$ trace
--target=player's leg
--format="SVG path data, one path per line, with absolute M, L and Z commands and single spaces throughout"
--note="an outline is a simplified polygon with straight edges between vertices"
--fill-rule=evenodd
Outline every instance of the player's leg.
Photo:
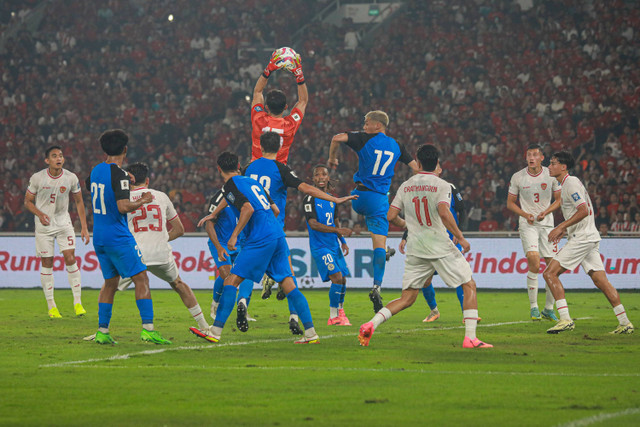
M 293 335 L 302 335 L 304 332 L 302 328 L 300 328 L 299 322 L 299 318 L 297 310 L 291 299 L 287 298 L 288 309 L 290 314 L 289 319 L 288 325 L 290 330 Z M 293 270 L 291 256 L 289 256 L 288 259 L 290 270 L 292 273 L 292 279 L 295 287 L 298 288 L 298 284 L 297 279 L 293 273 Z M 286 298 L 286 293 L 282 287 L 283 286 L 279 286 L 277 298 L 279 300 Z
M 530 306 L 530 316 L 532 320 L 542 320 L 537 301 L 539 289 L 538 277 L 540 266 L 540 256 L 538 251 L 528 251 L 526 254 L 528 264 L 527 281 L 527 287 Z
M 460 304 L 461 310 L 464 310 L 464 292 L 463 288 L 459 286 L 459 287 L 456 288 L 456 294 Z
M 560 332 L 572 330 L 575 328 L 575 324 L 571 318 L 568 307 L 563 286 L 558 276 L 568 270 L 560 264 L 560 262 L 557 256 L 548 264 L 543 273 L 543 276 L 555 300 L 558 313 L 560 318 L 557 324 L 546 331 L 549 333 L 556 334 Z M 561 251 L 560 255 L 565 251 Z
M 328 276 L 328 278 L 331 282 L 329 294 L 330 315 L 327 324 L 330 325 L 337 325 L 346 326 L 350 324 L 344 314 L 344 310 L 342 310 L 343 316 L 340 315 L 340 301 L 344 296 L 344 291 L 346 280 L 339 271 Z
M 295 342 L 295 343 L 302 344 L 317 343 L 319 342 L 319 338 L 315 330 L 307 300 L 297 286 L 294 284 L 292 276 L 288 276 L 281 281 L 280 284 L 287 298 L 295 308 L 304 327 L 304 335 L 302 339 Z
M 75 233 L 72 227 L 70 227 L 56 235 L 56 240 L 63 256 L 73 297 L 74 310 L 76 316 L 82 316 L 87 313 L 82 305 L 81 296 L 81 274 L 75 258 L 75 242 L 76 240 Z
M 237 298 L 237 304 L 244 304 L 247 310 L 249 306 L 253 289 L 254 283 L 253 281 L 246 279 L 240 283 Z M 248 313 L 246 315 L 247 321 L 257 321 L 254 318 L 250 317 Z
M 218 266 L 218 276 L 214 283 L 212 301 L 210 314 L 211 314 L 212 319 L 215 319 L 217 309 L 219 305 L 220 299 L 222 295 L 224 285 L 224 281 L 230 274 L 231 264 L 225 264 Z
M 554 321 L 558 321 L 559 320 L 554 311 L 554 306 L 556 301 L 548 285 L 545 280 L 545 308 L 541 312 L 542 319 Z M 553 257 L 544 257 L 545 263 L 547 266 L 552 262 Z
M 422 289 L 422 293 L 430 309 L 430 313 L 422 322 L 432 322 L 438 319 L 440 315 L 437 305 L 434 288 L 432 282 L 432 276 L 425 281 Z
M 544 258 L 546 266 L 548 265 L 558 252 L 558 244 L 556 243 L 549 242 L 548 237 L 551 228 L 549 227 L 541 228 L 543 227 L 537 227 L 539 239 L 538 243 L 540 256 Z M 544 308 L 541 312 L 542 319 L 557 321 L 560 319 L 555 315 L 554 310 L 555 299 L 545 280 L 545 304 Z
M 109 329 L 110 322 L 112 315 L 114 296 L 116 292 L 120 278 L 118 275 L 106 279 L 100 291 L 98 301 L 98 315 L 99 321 L 98 330 L 94 341 L 99 344 L 117 344 L 117 342 L 111 337 Z M 109 275 L 115 273 L 115 269 L 109 268 L 101 262 L 101 269 Z M 101 257 L 98 255 L 99 261 Z
M 35 239 L 36 241 L 36 254 L 41 258 L 40 269 L 40 279 L 43 291 L 48 307 L 48 314 L 50 318 L 61 318 L 61 316 L 55 302 L 54 295 L 53 259 L 54 249 L 54 236 L 41 234 L 36 233 Z
M 373 304 L 374 313 L 378 311 L 382 308 L 383 303 L 380 293 L 380 289 L 383 280 L 386 264 L 386 245 L 387 235 L 375 234 L 372 232 L 371 234 L 373 246 L 373 272 L 374 277 L 373 286 L 368 296 Z

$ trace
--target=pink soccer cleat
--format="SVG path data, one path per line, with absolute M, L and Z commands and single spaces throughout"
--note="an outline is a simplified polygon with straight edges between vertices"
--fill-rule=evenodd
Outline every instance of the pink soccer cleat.
M 215 343 L 219 342 L 220 338 L 219 336 L 215 336 L 210 330 L 201 331 L 200 329 L 194 327 L 190 327 L 189 329 L 193 334 L 210 342 Z
M 342 326 L 351 326 L 351 324 L 349 321 L 349 320 L 345 314 L 345 313 L 344 309 L 339 309 L 338 312 L 338 317 L 342 318 L 343 320 Z
M 480 341 L 478 338 L 473 339 L 473 340 L 468 337 L 465 336 L 463 343 L 463 348 L 493 348 L 493 345 Z
M 358 338 L 361 346 L 368 346 L 371 338 L 374 332 L 374 327 L 372 322 L 368 322 L 362 325 L 361 325 L 359 334 Z

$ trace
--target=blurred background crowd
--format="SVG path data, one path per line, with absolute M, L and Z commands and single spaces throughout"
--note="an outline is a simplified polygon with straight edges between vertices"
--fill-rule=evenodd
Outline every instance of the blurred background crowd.
M 460 188 L 466 201 L 465 229 L 473 231 L 515 231 L 518 219 L 505 208 L 511 174 L 526 166 L 524 156 L 528 144 L 541 144 L 548 162 L 553 152 L 566 148 L 579 160 L 573 173 L 584 181 L 592 198 L 601 233 L 640 231 L 639 114 L 640 108 L 640 9 L 635 1 L 609 0 L 494 0 L 408 1 L 369 41 L 359 38 L 358 27 L 348 22 L 332 25 L 313 19 L 329 1 L 188 0 L 70 1 L 7 0 L 0 5 L 0 29 L 5 47 L 0 60 L 1 89 L 0 98 L 0 231 L 32 231 L 34 218 L 22 207 L 29 176 L 44 167 L 44 150 L 52 143 L 63 146 L 67 168 L 84 181 L 93 166 L 105 158 L 96 139 L 106 128 L 123 127 L 132 137 L 128 160 L 148 162 L 152 172 L 151 186 L 171 195 L 187 231 L 194 231 L 210 197 L 222 184 L 214 163 L 221 151 L 234 150 L 245 164 L 250 160 L 250 99 L 253 86 L 275 47 L 292 46 L 301 54 L 311 101 L 290 153 L 289 164 L 308 183 L 312 166 L 326 161 L 332 135 L 361 128 L 365 112 L 375 109 L 387 111 L 391 120 L 388 133 L 414 153 L 418 145 L 431 142 L 440 148 L 443 177 Z M 339 168 L 332 173 L 336 194 L 345 195 L 353 188 L 352 174 L 358 165 L 355 154 L 344 148 Z M 301 195 L 291 190 L 287 207 L 286 230 L 305 230 Z M 267 89 L 278 88 L 287 94 L 291 108 L 296 101 L 296 84 L 291 74 L 281 71 L 271 78 Z M 363 221 L 347 206 L 340 206 L 339 218 L 348 226 L 363 230 Z M 409 168 L 398 165 L 391 192 L 409 175 Z M 37 9 L 45 11 L 37 26 L 29 25 Z

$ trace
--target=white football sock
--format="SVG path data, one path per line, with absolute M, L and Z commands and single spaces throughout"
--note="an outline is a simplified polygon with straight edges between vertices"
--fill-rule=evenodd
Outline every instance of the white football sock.
M 527 285 L 528 293 L 530 304 L 530 308 L 537 308 L 538 306 L 537 300 L 538 294 L 538 275 L 532 272 L 527 272 Z
M 200 330 L 206 330 L 209 326 L 205 319 L 205 318 L 199 305 L 200 304 L 196 304 L 194 307 L 188 308 L 189 311 L 192 316 L 197 323 Z
M 553 310 L 555 300 L 551 291 L 548 286 L 548 284 L 545 284 L 546 294 L 545 305 L 545 309 L 548 310 Z
M 469 309 L 467 310 L 463 310 L 463 315 L 465 327 L 465 336 L 472 340 L 476 339 L 476 333 L 478 314 L 478 309 Z
M 333 318 L 338 317 L 338 308 L 334 307 L 330 307 L 330 318 Z
M 556 300 L 556 307 L 561 320 L 571 320 L 568 307 L 566 300 L 567 299 Z
M 291 321 L 292 320 L 296 320 L 294 321 L 299 322 L 299 318 L 297 314 L 290 314 L 290 316 L 289 320 Z
M 53 268 L 40 267 L 40 277 L 41 283 L 46 300 L 48 305 L 49 310 L 57 306 L 54 300 L 54 287 Z
M 630 322 L 627 316 L 624 308 L 622 304 L 619 305 L 613 308 L 614 314 L 615 314 L 618 320 L 620 325 L 628 325 Z
M 74 264 L 66 266 L 68 274 L 68 278 L 71 288 L 74 300 L 74 305 L 81 303 L 81 276 L 80 269 L 75 261 Z
M 378 311 L 371 321 L 373 323 L 374 329 L 375 330 L 379 325 L 388 320 L 392 317 L 392 313 L 390 311 L 387 307 L 383 307 L 382 309 Z
M 317 334 L 314 327 L 312 327 L 305 330 L 304 335 L 307 338 L 313 338 L 317 336 Z
M 144 330 L 145 328 L 148 331 L 153 331 L 154 329 L 154 324 L 152 323 L 144 324 L 143 322 L 142 326 Z

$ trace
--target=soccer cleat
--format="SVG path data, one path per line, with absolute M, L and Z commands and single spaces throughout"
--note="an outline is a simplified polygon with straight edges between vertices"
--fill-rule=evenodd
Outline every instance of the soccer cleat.
M 634 327 L 632 323 L 628 323 L 627 325 L 618 325 L 618 327 L 613 331 L 609 333 L 611 334 L 630 334 L 634 333 Z
M 303 335 L 304 331 L 300 328 L 298 321 L 295 319 L 290 319 L 289 322 L 289 328 L 292 334 L 295 335 Z
M 548 309 L 543 309 L 541 313 L 541 314 L 542 319 L 554 321 L 558 322 L 557 321 L 559 320 L 552 309 L 546 310 Z
M 78 303 L 74 305 L 75 316 L 76 315 L 77 317 L 81 317 L 83 316 L 87 313 L 81 303 Z
M 316 333 L 316 335 L 309 337 L 304 336 L 303 338 L 294 342 L 294 344 L 318 344 L 319 342 L 319 337 Z
M 561 332 L 574 330 L 575 326 L 575 323 L 571 320 L 559 320 L 556 325 L 551 328 L 547 329 L 547 333 L 552 334 L 557 334 Z
M 389 261 L 391 257 L 392 257 L 395 255 L 396 251 L 394 248 L 389 248 L 391 247 L 387 246 L 386 253 L 386 261 Z
M 440 316 L 440 314 L 438 310 L 432 310 L 428 316 L 422 321 L 425 322 L 432 322 L 437 320 Z
M 531 308 L 530 312 L 530 316 L 532 320 L 537 321 L 541 320 L 542 318 L 538 307 L 533 307 L 535 308 Z
M 52 319 L 58 318 L 62 318 L 62 317 L 57 307 L 52 307 L 48 312 L 49 317 Z
M 247 332 L 249 329 L 249 325 L 247 319 L 247 306 L 242 302 L 237 303 L 237 315 L 236 324 L 238 328 L 241 332 Z
M 212 319 L 215 320 L 216 315 L 218 306 L 219 306 L 219 302 L 217 302 L 214 300 L 212 300 L 211 309 L 210 314 Z
M 116 342 L 111 336 L 110 333 L 104 333 L 99 331 L 95 333 L 95 337 L 94 339 L 96 343 L 101 344 L 117 344 L 117 340 Z
M 152 330 L 154 331 L 149 331 L 145 329 L 142 329 L 141 334 L 141 340 L 147 342 L 151 342 L 157 344 L 171 344 L 173 343 L 169 340 L 165 339 L 160 335 L 158 331 Z
M 218 336 L 213 335 L 209 330 L 202 331 L 195 327 L 190 327 L 189 329 L 193 334 L 210 342 L 216 343 L 220 341 L 220 337 Z
M 261 298 L 264 300 L 269 299 L 272 293 L 272 287 L 276 284 L 275 280 L 271 278 L 266 274 L 263 276 L 262 283 L 262 288 Z
M 286 299 L 286 295 L 282 287 L 280 286 L 279 285 L 278 291 L 276 296 L 277 300 L 281 301 L 285 299 Z
M 368 322 L 366 323 L 361 325 L 358 337 L 359 342 L 361 346 L 368 346 L 371 338 L 374 332 L 374 327 L 372 322 Z
M 493 348 L 493 345 L 480 341 L 478 338 L 473 339 L 473 340 L 468 337 L 465 336 L 463 343 L 463 348 Z
M 373 286 L 369 294 L 369 298 L 373 304 L 373 308 L 375 314 L 376 313 L 383 308 L 382 298 L 380 294 L 380 288 L 377 286 Z
M 345 326 L 349 326 L 351 325 L 346 318 L 337 316 L 338 317 L 330 318 L 328 320 L 327 325 L 331 326 L 332 325 Z
M 351 324 L 345 313 L 344 309 L 339 309 L 338 312 L 338 317 L 339 317 L 343 318 L 343 322 L 342 325 L 345 326 L 351 326 Z

